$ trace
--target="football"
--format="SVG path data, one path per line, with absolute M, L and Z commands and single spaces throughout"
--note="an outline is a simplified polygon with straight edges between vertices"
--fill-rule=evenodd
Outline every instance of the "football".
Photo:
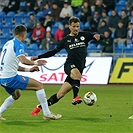
M 93 92 L 87 92 L 84 96 L 83 100 L 86 105 L 91 106 L 95 104 L 97 100 L 97 97 L 95 93 Z

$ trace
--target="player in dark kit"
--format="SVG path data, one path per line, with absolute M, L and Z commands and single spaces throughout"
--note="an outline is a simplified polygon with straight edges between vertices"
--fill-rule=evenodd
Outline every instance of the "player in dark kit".
M 82 102 L 82 98 L 78 96 L 78 94 L 80 86 L 80 82 L 82 75 L 83 70 L 85 67 L 87 53 L 87 49 L 88 43 L 90 40 L 94 39 L 98 41 L 103 38 L 105 37 L 101 35 L 83 31 L 79 32 L 80 26 L 80 20 L 76 17 L 71 17 L 69 21 L 70 34 L 63 38 L 59 43 L 56 48 L 41 55 L 31 57 L 31 60 L 36 60 L 42 58 L 47 58 L 55 55 L 55 54 L 63 49 L 64 49 L 67 51 L 68 55 L 66 61 L 64 65 L 64 70 L 67 75 L 67 76 L 64 83 L 58 92 L 50 97 L 47 101 L 49 106 L 50 106 L 56 103 L 72 89 L 73 89 L 73 95 L 74 93 L 72 104 L 74 105 L 79 104 Z M 36 116 L 40 112 L 41 108 L 40 104 L 39 106 L 38 104 L 35 109 L 31 112 L 31 116 Z

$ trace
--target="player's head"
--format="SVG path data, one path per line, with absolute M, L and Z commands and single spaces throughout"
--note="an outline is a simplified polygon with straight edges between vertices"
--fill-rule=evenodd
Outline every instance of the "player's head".
M 69 28 L 71 32 L 70 34 L 75 36 L 76 35 L 77 35 L 80 28 L 80 22 L 79 18 L 73 16 L 73 18 L 72 16 L 69 20 Z
M 27 30 L 25 26 L 21 24 L 19 25 L 17 25 L 14 30 L 14 36 L 18 38 L 23 42 L 25 41 Z

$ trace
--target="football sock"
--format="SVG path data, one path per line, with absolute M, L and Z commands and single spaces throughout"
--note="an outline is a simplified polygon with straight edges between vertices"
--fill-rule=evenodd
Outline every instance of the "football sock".
M 60 99 L 58 99 L 56 95 L 58 94 L 55 94 L 51 96 L 47 101 L 48 102 L 48 106 L 50 106 L 58 102 Z
M 55 93 L 54 95 L 53 95 L 47 100 L 48 106 L 50 106 L 58 102 L 60 99 L 57 99 L 57 97 Z M 40 108 L 42 108 L 41 104 L 37 106 Z
M 4 102 L 1 106 L 0 109 L 0 116 L 1 116 L 3 112 L 9 108 L 16 100 L 14 100 L 12 96 L 9 96 Z
M 43 112 L 44 115 L 49 115 L 51 113 L 49 109 L 47 101 L 46 96 L 44 89 L 42 89 L 37 91 L 36 90 L 36 94 L 39 101 L 41 105 Z
M 80 86 L 80 81 L 78 80 L 73 80 L 73 90 L 74 98 L 78 96 L 78 94 Z

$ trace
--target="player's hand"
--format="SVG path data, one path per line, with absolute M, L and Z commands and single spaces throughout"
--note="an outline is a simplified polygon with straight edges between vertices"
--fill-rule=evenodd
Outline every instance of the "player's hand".
M 45 65 L 46 65 L 47 61 L 45 60 L 39 60 L 37 61 L 38 65 L 38 66 Z
M 38 56 L 32 56 L 31 59 L 31 61 L 34 61 L 38 59 Z
M 96 34 L 93 36 L 98 42 L 100 39 L 100 34 Z
M 35 67 L 30 68 L 30 72 L 39 71 L 40 71 L 38 66 L 33 66 Z

